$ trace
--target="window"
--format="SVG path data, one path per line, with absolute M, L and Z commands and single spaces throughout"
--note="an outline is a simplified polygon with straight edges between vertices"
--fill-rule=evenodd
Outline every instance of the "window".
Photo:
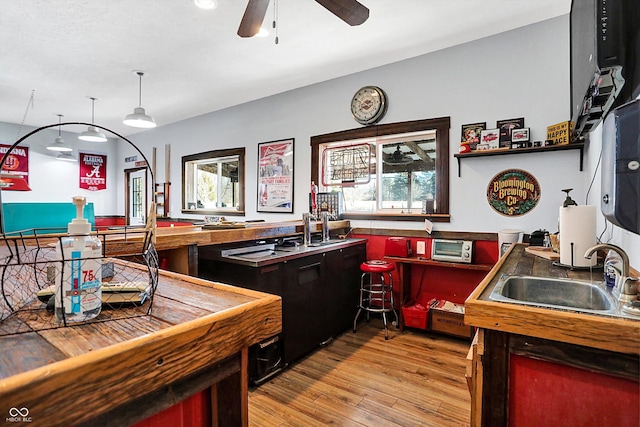
M 421 220 L 428 216 L 432 221 L 449 222 L 449 169 L 449 133 L 450 119 L 446 118 L 433 119 L 374 126 L 312 137 L 312 180 L 318 184 L 320 192 L 343 192 L 344 216 L 353 219 L 384 219 Z
M 182 213 L 244 215 L 244 166 L 245 148 L 218 150 L 182 157 L 183 185 L 183 193 Z

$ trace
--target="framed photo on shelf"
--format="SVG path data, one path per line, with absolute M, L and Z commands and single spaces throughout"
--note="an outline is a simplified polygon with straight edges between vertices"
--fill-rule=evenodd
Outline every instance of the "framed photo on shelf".
M 480 142 L 480 136 L 482 131 L 486 129 L 486 122 L 482 122 L 482 123 L 464 124 L 461 129 L 461 141 L 460 152 L 462 153 L 471 151 L 476 150 L 478 145 Z
M 516 143 L 518 143 L 529 142 L 530 138 L 530 129 L 528 128 L 523 128 L 519 129 L 513 129 L 511 132 L 511 142 Z
M 490 150 L 500 148 L 499 142 L 500 130 L 498 129 L 490 129 L 481 131 L 480 142 L 477 147 L 477 150 Z
M 520 128 L 524 128 L 524 118 L 513 118 L 515 119 L 500 120 L 496 122 L 496 126 L 500 131 L 500 147 L 510 147 L 512 142 L 511 133 L 513 129 Z
M 257 212 L 266 212 L 293 213 L 294 177 L 294 138 L 261 143 L 258 144 L 258 189 Z

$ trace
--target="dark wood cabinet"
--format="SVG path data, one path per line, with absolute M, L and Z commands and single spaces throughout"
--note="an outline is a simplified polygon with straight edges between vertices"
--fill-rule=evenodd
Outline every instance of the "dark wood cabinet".
M 284 347 L 284 359 L 288 363 L 301 357 L 318 346 L 322 342 L 330 338 L 330 332 L 326 327 L 324 315 L 331 296 L 326 294 L 325 275 L 325 254 L 317 254 L 289 261 L 284 264 L 283 315 Z
M 324 319 L 328 331 L 334 336 L 343 332 L 348 328 L 352 328 L 355 315 L 357 311 L 358 304 L 361 272 L 360 264 L 366 260 L 365 245 L 360 245 L 326 253 L 325 263 L 327 267 L 326 278 L 326 292 L 331 296 Z
M 282 297 L 283 318 L 283 331 L 281 336 L 282 356 L 284 363 L 288 364 L 304 356 L 335 336 L 351 328 L 354 316 L 357 310 L 360 278 L 360 264 L 366 260 L 366 240 L 350 246 L 328 245 L 324 251 L 309 254 L 285 261 L 263 266 L 252 266 L 236 264 L 221 260 L 212 254 L 216 249 L 212 247 L 201 247 L 199 253 L 199 276 L 206 279 L 278 295 Z

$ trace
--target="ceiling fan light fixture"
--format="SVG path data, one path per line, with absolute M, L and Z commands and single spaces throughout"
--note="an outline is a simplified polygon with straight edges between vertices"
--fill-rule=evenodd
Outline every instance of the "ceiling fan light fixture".
M 72 148 L 66 144 L 61 135 L 61 131 L 60 127 L 61 119 L 64 115 L 58 114 L 59 120 L 58 135 L 53 143 L 49 144 L 46 148 L 51 151 L 62 152 L 68 152 L 72 151 Z
M 218 4 L 217 0 L 194 0 L 195 5 L 199 8 L 207 10 L 212 10 L 217 8 Z
M 91 121 L 92 125 L 88 127 L 87 131 L 81 133 L 78 137 L 80 140 L 92 142 L 106 142 L 107 138 L 104 133 L 100 132 L 94 125 L 94 112 L 95 100 L 98 98 L 93 97 L 89 97 L 92 102 L 92 114 Z
M 139 77 L 139 106 L 135 108 L 133 113 L 126 116 L 123 122 L 125 125 L 138 128 L 152 128 L 156 127 L 156 123 L 152 116 L 148 115 L 144 109 L 141 104 L 141 87 L 142 77 L 146 74 L 142 71 L 135 71 L 134 69 L 133 73 Z
M 412 163 L 413 159 L 409 156 L 403 153 L 400 148 L 400 145 L 398 144 L 395 151 L 391 154 L 387 156 L 383 160 L 383 162 L 389 165 L 407 165 Z
M 78 160 L 69 152 L 62 152 L 56 156 L 56 159 L 62 161 L 74 162 Z
M 263 38 L 268 36 L 269 35 L 269 31 L 266 28 L 262 27 L 261 27 L 259 31 L 256 35 L 256 37 L 258 37 Z

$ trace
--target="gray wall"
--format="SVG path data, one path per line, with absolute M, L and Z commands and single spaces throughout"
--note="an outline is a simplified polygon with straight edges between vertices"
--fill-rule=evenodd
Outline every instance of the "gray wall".
M 505 228 L 520 228 L 530 232 L 540 227 L 556 231 L 558 208 L 563 199 L 562 188 L 572 187 L 577 198 L 584 199 L 584 172 L 579 172 L 578 151 L 506 156 L 464 160 L 460 179 L 453 154 L 458 152 L 461 124 L 486 121 L 489 128 L 494 127 L 497 120 L 524 117 L 534 140 L 545 140 L 547 126 L 569 119 L 568 15 L 422 56 L 273 96 L 162 127 L 136 135 L 131 140 L 148 150 L 155 145 L 161 153 L 165 144 L 172 144 L 172 186 L 171 212 L 175 215 L 180 209 L 180 156 L 218 148 L 247 146 L 246 205 L 247 219 L 285 220 L 297 218 L 306 210 L 310 183 L 310 136 L 359 127 L 348 110 L 352 95 L 361 86 L 373 84 L 382 87 L 389 96 L 389 109 L 382 123 L 387 123 L 445 116 L 451 116 L 451 223 L 435 225 L 442 230 L 495 231 Z M 258 142 L 295 137 L 295 211 L 293 215 L 256 213 L 257 192 L 256 173 Z M 527 170 L 539 180 L 542 190 L 541 202 L 533 211 L 519 218 L 504 217 L 494 212 L 487 203 L 485 193 L 489 180 L 498 172 L 513 167 Z M 422 228 L 422 222 L 386 223 L 365 221 L 355 226 Z M 167 179 L 158 171 L 158 182 Z

